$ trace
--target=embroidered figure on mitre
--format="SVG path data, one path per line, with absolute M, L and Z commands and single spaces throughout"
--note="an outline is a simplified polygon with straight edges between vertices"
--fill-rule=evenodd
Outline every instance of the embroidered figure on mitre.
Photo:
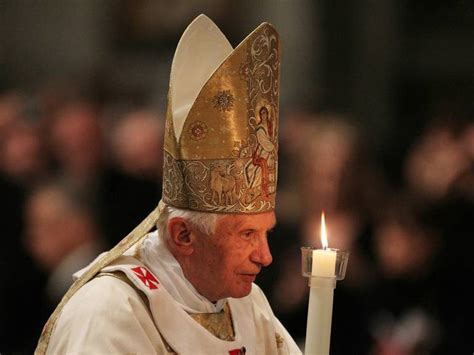
M 251 181 L 251 187 L 258 187 L 262 198 L 268 200 L 271 194 L 274 194 L 276 189 L 276 162 L 277 156 L 276 127 L 270 106 L 268 105 L 262 105 L 259 109 L 256 118 L 255 130 L 256 138 L 255 147 L 252 156 L 252 164 L 248 166 L 249 181 Z

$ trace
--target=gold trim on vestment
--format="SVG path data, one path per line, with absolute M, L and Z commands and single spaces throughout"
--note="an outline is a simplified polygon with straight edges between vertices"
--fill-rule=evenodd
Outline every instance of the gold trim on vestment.
M 235 335 L 230 307 L 227 302 L 224 307 L 220 312 L 214 313 L 188 313 L 191 317 L 213 335 L 222 340 L 227 341 L 235 341 Z

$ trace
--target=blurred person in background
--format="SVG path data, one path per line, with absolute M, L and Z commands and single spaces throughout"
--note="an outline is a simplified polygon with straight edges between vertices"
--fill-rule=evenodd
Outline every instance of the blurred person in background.
M 112 129 L 111 136 L 111 144 L 112 156 L 118 167 L 125 173 L 151 181 L 161 181 L 162 175 L 163 153 L 163 141 L 162 122 L 157 113 L 150 110 L 143 109 L 130 112 L 121 117 Z
M 406 188 L 421 200 L 425 207 L 432 210 L 434 223 L 441 238 L 441 246 L 437 276 L 443 284 L 451 286 L 440 287 L 438 297 L 442 299 L 439 305 L 444 332 L 437 353 L 442 354 L 455 349 L 459 353 L 471 351 L 474 345 L 471 335 L 470 317 L 466 314 L 474 314 L 471 305 L 474 293 L 464 286 L 465 281 L 473 278 L 474 268 L 471 254 L 465 251 L 474 249 L 472 234 L 474 227 L 474 196 L 473 192 L 474 168 L 472 150 L 472 119 L 467 115 L 439 114 L 430 120 L 406 157 L 405 170 Z M 454 311 L 452 305 L 456 306 Z
M 0 94 L 0 171 L 9 179 L 19 185 L 26 190 L 30 189 L 37 183 L 48 176 L 50 167 L 48 152 L 45 145 L 40 118 L 31 109 L 31 98 L 14 91 Z
M 50 305 L 49 313 L 72 283 L 72 274 L 92 261 L 103 248 L 102 236 L 93 211 L 86 200 L 72 188 L 58 182 L 52 182 L 37 187 L 27 199 L 25 211 L 25 242 L 29 251 L 38 265 L 48 273 L 48 280 L 45 292 Z
M 25 353 L 32 353 L 35 346 L 35 340 L 48 316 L 72 283 L 72 273 L 89 263 L 103 249 L 101 235 L 95 220 L 94 211 L 81 196 L 72 188 L 57 182 L 46 182 L 35 187 L 25 195 L 14 196 L 15 191 L 11 185 L 7 193 L 1 195 L 10 202 L 5 217 L 9 217 L 7 226 L 17 221 L 17 228 L 5 230 L 8 248 L 2 248 L 2 266 L 9 271 L 2 278 L 2 315 L 0 319 L 0 325 L 2 329 L 2 351 Z M 24 233 L 24 241 L 19 237 Z
M 142 217 L 156 204 L 156 200 L 161 196 L 163 147 L 161 120 L 156 112 L 142 108 L 131 110 L 119 116 L 117 120 L 108 125 L 108 147 L 110 155 L 112 168 L 103 190 L 103 208 L 101 212 L 103 221 L 109 221 L 106 225 L 109 244 L 113 245 L 119 241 L 122 236 L 130 231 Z
M 5 133 L 4 139 L 2 143 L 2 169 L 6 175 L 26 188 L 30 188 L 43 179 L 48 175 L 48 168 L 47 157 L 38 128 L 34 123 L 26 122 L 23 118 L 12 124 Z
M 44 275 L 36 266 L 24 246 L 20 237 L 23 232 L 23 211 L 25 196 L 32 183 L 44 172 L 42 164 L 34 159 L 43 160 L 39 155 L 39 143 L 36 128 L 24 120 L 23 115 L 25 102 L 23 97 L 15 92 L 5 92 L 0 95 L 0 195 L 2 199 L 2 214 L 1 223 L 2 229 L 0 255 L 0 265 L 4 271 L 0 279 L 0 337 L 1 353 L 30 353 L 34 348 L 34 340 L 38 331 L 41 327 L 41 300 L 38 296 L 41 292 L 45 279 Z M 32 321 L 25 322 L 25 318 Z
M 101 208 L 100 215 L 107 232 L 108 245 L 114 245 L 140 221 L 145 214 L 156 205 L 156 201 L 161 196 L 163 149 L 163 133 L 160 126 L 162 122 L 157 112 L 143 108 L 136 108 L 125 113 L 107 126 L 107 147 L 110 159 L 110 166 L 108 172 L 103 181 Z
M 24 220 L 23 212 L 26 195 L 25 188 L 9 177 L 0 173 L 0 195 L 2 199 L 2 214 L 1 223 L 2 229 L 0 255 L 0 266 L 4 270 L 0 278 L 0 343 L 2 353 L 31 353 L 34 348 L 35 339 L 42 326 L 41 322 L 45 316 L 42 311 L 43 302 L 41 295 L 46 279 L 46 275 L 35 263 L 21 239 L 24 229 Z
M 105 167 L 105 148 L 104 133 L 102 129 L 98 109 L 92 103 L 82 100 L 78 100 L 64 103 L 57 111 L 54 118 L 51 121 L 49 146 L 54 159 L 57 164 L 58 174 L 66 181 L 76 188 L 93 195 L 98 179 Z
M 282 169 L 279 169 L 278 175 L 279 181 L 279 203 L 277 208 L 280 219 L 279 225 L 283 222 L 289 224 L 297 224 L 300 216 L 299 187 L 301 178 L 299 173 L 299 169 L 293 168 L 292 162 L 298 161 L 300 152 L 304 151 L 306 140 L 300 139 L 308 134 L 304 132 L 310 129 L 314 115 L 303 111 L 295 111 L 285 114 L 285 118 L 281 123 L 282 126 L 280 130 L 281 138 L 281 142 L 279 146 L 279 153 L 282 157 L 281 162 Z
M 160 171 L 156 166 L 161 162 L 159 155 L 160 149 L 150 155 L 150 150 L 154 149 L 156 141 L 147 139 L 150 133 L 157 132 L 151 126 L 149 121 L 151 113 L 147 116 L 145 127 L 140 123 L 134 123 L 130 124 L 126 118 L 121 129 L 120 138 L 114 142 L 112 152 L 115 157 L 139 152 L 145 155 L 140 158 L 127 156 L 126 159 L 136 159 L 135 165 L 130 166 L 130 161 L 115 164 L 107 158 L 110 149 L 106 135 L 113 135 L 109 130 L 105 131 L 104 118 L 98 108 L 86 101 L 73 101 L 65 103 L 57 112 L 50 126 L 51 136 L 50 147 L 58 165 L 57 174 L 64 181 L 70 184 L 84 196 L 94 208 L 108 245 L 112 246 L 133 228 L 147 211 L 153 207 L 159 194 L 160 181 L 151 181 L 151 176 L 158 176 Z M 145 134 L 141 142 L 142 137 L 138 138 L 134 134 Z M 123 135 L 127 135 L 125 141 Z
M 435 203 L 447 198 L 456 182 L 458 178 L 472 168 L 472 158 L 469 154 L 468 144 L 464 143 L 469 141 L 469 130 L 466 131 L 466 139 L 462 140 L 462 131 L 470 125 L 459 123 L 454 119 L 447 118 L 439 120 L 433 120 L 429 123 L 408 153 L 405 162 L 404 171 L 405 181 L 408 189 L 428 203 Z
M 373 338 L 370 354 L 377 355 L 413 355 L 432 354 L 439 345 L 444 326 L 440 306 L 446 300 L 441 299 L 440 289 L 445 286 L 439 267 L 441 246 L 441 236 L 434 222 L 432 211 L 418 199 L 401 192 L 394 195 L 383 208 L 377 221 L 373 239 L 377 265 L 377 282 L 373 284 L 369 297 L 370 309 L 370 327 Z

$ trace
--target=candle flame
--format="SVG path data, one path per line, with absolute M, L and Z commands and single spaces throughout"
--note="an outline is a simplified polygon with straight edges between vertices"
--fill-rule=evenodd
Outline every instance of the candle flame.
M 323 247 L 323 249 L 327 249 L 328 247 L 328 243 L 326 227 L 325 220 L 325 216 L 324 212 L 322 212 L 321 217 L 321 243 Z

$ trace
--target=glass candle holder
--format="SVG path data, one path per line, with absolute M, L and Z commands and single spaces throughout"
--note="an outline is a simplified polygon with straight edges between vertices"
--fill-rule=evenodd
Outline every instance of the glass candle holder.
M 312 247 L 301 247 L 301 254 L 302 260 L 301 264 L 302 270 L 302 275 L 309 278 L 314 277 L 315 272 L 312 269 L 314 264 L 313 259 L 314 252 L 315 250 L 331 252 L 335 253 L 335 272 L 333 277 L 325 277 L 328 278 L 334 278 L 337 280 L 343 280 L 345 276 L 347 265 L 350 253 L 349 252 L 331 248 L 323 249 Z M 321 277 L 320 275 L 315 277 Z M 325 278 L 324 276 L 321 278 Z

